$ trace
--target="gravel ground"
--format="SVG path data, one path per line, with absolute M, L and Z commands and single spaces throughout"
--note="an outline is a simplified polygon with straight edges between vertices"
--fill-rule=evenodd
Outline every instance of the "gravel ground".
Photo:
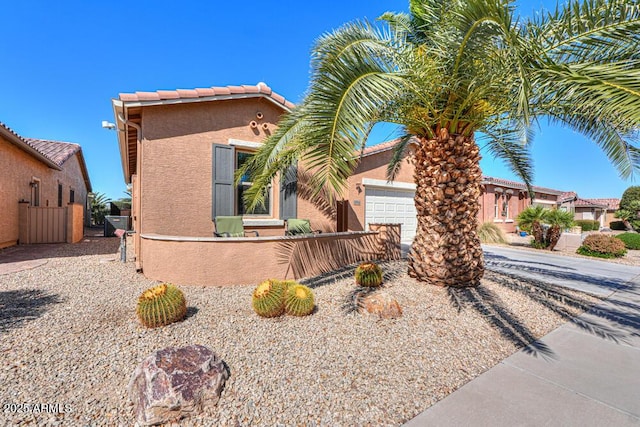
M 81 244 L 50 246 L 54 255 L 41 267 L 0 276 L 0 396 L 2 425 L 112 425 L 131 426 L 135 421 L 125 388 L 136 365 L 152 352 L 163 347 L 202 344 L 217 352 L 228 365 L 231 374 L 215 412 L 184 421 L 179 425 L 264 426 L 315 425 L 338 426 L 398 426 L 524 346 L 547 333 L 598 301 L 593 296 L 515 279 L 488 271 L 479 289 L 454 290 L 421 285 L 406 275 L 406 261 L 384 263 L 386 291 L 396 297 L 404 311 L 402 319 L 382 320 L 355 312 L 351 298 L 355 288 L 351 269 L 303 281 L 314 288 L 318 310 L 310 317 L 263 319 L 253 313 L 250 302 L 253 286 L 221 287 L 201 287 L 182 285 L 189 306 L 187 320 L 159 329 L 144 329 L 134 316 L 138 294 L 156 283 L 134 272 L 133 264 L 115 261 L 118 242 L 116 238 L 90 238 Z M 13 413 L 9 404 L 60 404 L 59 413 Z M 551 348 L 527 346 L 533 358 L 554 356 Z

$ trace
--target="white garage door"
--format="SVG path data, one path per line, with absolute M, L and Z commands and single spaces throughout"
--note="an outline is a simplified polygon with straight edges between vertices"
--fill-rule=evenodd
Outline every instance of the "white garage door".
M 402 243 L 411 243 L 415 237 L 417 224 L 413 190 L 404 190 L 381 188 L 367 186 L 365 191 L 365 222 L 367 225 L 371 223 L 401 223 L 401 239 Z

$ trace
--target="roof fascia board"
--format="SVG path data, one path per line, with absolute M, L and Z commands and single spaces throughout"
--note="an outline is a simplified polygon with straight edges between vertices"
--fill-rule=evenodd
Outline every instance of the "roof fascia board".
M 123 117 L 127 118 L 123 102 L 117 99 L 112 99 L 112 102 L 116 127 L 117 137 L 120 154 L 120 156 L 125 183 L 130 184 L 131 183 L 129 166 L 126 125 L 119 120 L 119 114 L 122 114 Z
M 203 102 L 218 101 L 239 99 L 264 98 L 287 112 L 291 112 L 291 109 L 275 100 L 271 96 L 261 93 L 253 93 L 251 94 L 240 94 L 218 95 L 203 97 L 169 99 L 142 101 L 119 101 L 123 106 L 124 108 L 153 106 L 164 105 L 169 105 L 190 103 Z

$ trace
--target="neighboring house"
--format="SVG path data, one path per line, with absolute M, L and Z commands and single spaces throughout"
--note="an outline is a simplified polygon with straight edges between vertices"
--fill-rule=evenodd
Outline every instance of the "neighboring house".
M 39 208 L 64 208 L 70 204 L 79 205 L 74 211 L 81 214 L 75 216 L 74 222 L 80 222 L 80 228 L 87 208 L 87 195 L 91 190 L 91 185 L 80 145 L 71 143 L 27 138 L 22 137 L 0 122 L 0 211 L 0 248 L 19 244 L 22 226 L 24 233 L 27 222 L 21 223 L 20 206 Z M 47 241 L 30 239 L 31 244 L 37 241 Z M 32 228 L 36 227 L 36 222 L 30 223 Z M 71 240 L 78 240 L 76 234 Z M 63 223 L 67 219 L 62 218 Z
M 582 199 L 578 197 L 575 201 L 575 219 L 595 220 L 600 222 L 600 227 L 609 227 L 609 223 L 616 220 L 614 216 L 615 212 L 619 207 L 620 199 Z

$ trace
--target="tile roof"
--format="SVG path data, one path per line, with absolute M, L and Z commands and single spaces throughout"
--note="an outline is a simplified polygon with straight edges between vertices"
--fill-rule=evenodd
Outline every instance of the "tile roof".
M 502 178 L 498 178 L 483 176 L 482 181 L 483 184 L 493 184 L 500 185 L 517 189 L 526 190 L 526 186 L 524 183 L 515 181 L 507 180 Z M 532 189 L 536 192 L 549 194 L 560 195 L 565 194 L 565 192 L 558 190 L 542 187 L 536 186 L 532 186 Z
M 80 145 L 74 143 L 28 138 L 24 138 L 0 121 L 0 136 L 5 137 L 8 141 L 47 165 L 53 169 L 62 170 L 62 165 L 70 158 L 77 153 L 79 158 L 80 166 L 86 186 L 87 191 L 92 191 L 92 188 L 85 162 Z
M 599 204 L 587 199 L 583 199 L 578 197 L 575 202 L 575 207 L 593 207 L 604 208 L 608 206 L 601 204 Z
M 398 138 L 396 139 L 384 142 L 363 148 L 365 149 L 356 153 L 364 157 L 393 149 L 400 141 L 402 139 Z
M 565 192 L 561 194 L 560 193 L 559 200 L 564 201 L 569 201 L 577 199 L 577 193 L 572 191 L 568 191 L 570 192 Z
M 61 166 L 76 153 L 81 149 L 80 145 L 74 143 L 28 138 L 23 138 L 30 146 L 34 148 L 59 166 Z
M 61 170 L 60 165 L 45 155 L 45 154 L 26 139 L 22 137 L 2 122 L 0 122 L 0 134 L 8 140 L 8 141 L 50 167 Z
M 587 207 L 591 206 L 596 207 L 605 207 L 609 210 L 615 210 L 619 209 L 620 199 L 614 198 L 605 198 L 585 199 L 577 198 L 575 205 L 581 207 Z
M 119 100 L 125 102 L 142 102 L 163 101 L 182 100 L 187 101 L 192 100 L 196 101 L 205 98 L 232 98 L 235 96 L 265 96 L 288 109 L 294 109 L 294 104 L 275 92 L 262 81 L 255 85 L 248 85 L 217 87 L 187 89 L 165 90 L 160 90 L 153 92 L 119 93 Z

